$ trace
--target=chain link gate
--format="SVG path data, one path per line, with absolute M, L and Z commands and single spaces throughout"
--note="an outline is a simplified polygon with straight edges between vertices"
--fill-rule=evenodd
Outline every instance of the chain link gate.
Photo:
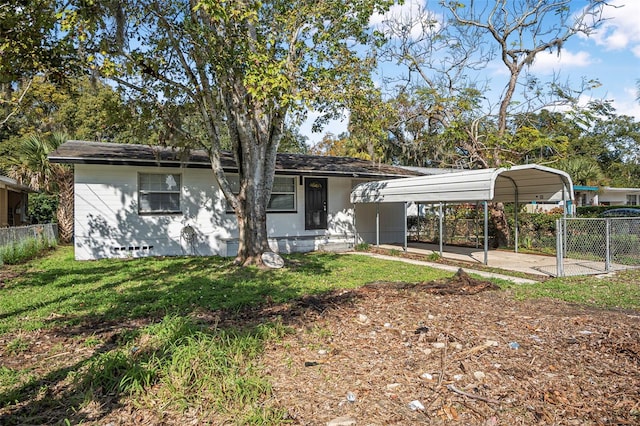
M 599 274 L 631 268 L 640 267 L 640 218 L 563 218 L 556 221 L 556 250 L 557 276 Z

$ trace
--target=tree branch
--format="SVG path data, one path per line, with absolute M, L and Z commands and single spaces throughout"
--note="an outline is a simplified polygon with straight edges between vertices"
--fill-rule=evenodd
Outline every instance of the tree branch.
M 4 126 L 9 120 L 9 119 L 19 111 L 19 107 L 29 89 L 30 89 L 32 82 L 33 84 L 33 79 L 29 79 L 27 86 L 22 92 L 20 96 L 17 101 L 10 101 L 12 100 L 7 101 L 0 99 L 0 103 L 8 104 L 10 105 L 14 105 L 14 107 L 10 113 L 0 122 L 0 127 Z
M 475 399 L 486 402 L 490 404 L 500 404 L 500 401 L 471 393 L 462 391 L 454 386 L 455 385 L 447 385 L 447 390 L 448 388 L 451 392 L 456 393 L 459 395 L 465 396 L 468 398 Z

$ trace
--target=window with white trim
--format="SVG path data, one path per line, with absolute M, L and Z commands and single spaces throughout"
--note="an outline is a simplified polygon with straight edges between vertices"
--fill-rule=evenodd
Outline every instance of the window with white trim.
M 168 214 L 181 213 L 181 174 L 139 173 L 138 178 L 138 193 L 139 213 L 164 214 Z
M 296 178 L 293 176 L 275 176 L 272 188 L 271 197 L 267 207 L 267 212 L 296 212 Z M 239 177 L 236 175 L 226 175 L 234 195 L 239 193 Z M 229 205 L 226 211 L 230 212 L 231 210 Z
M 626 197 L 626 204 L 629 205 L 637 205 L 637 196 L 633 194 L 627 194 Z
M 275 212 L 278 211 L 293 211 L 296 209 L 295 198 L 296 192 L 295 177 L 276 176 L 274 179 L 271 196 L 270 200 L 268 204 L 267 211 Z

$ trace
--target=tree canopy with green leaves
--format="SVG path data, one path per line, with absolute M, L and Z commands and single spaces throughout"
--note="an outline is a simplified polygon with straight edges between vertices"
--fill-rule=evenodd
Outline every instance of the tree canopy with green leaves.
M 0 170 L 8 171 L 10 165 L 10 157 L 17 152 L 27 139 L 33 136 L 46 138 L 56 133 L 63 133 L 74 139 L 97 141 L 137 143 L 148 143 L 152 138 L 157 137 L 158 125 L 149 110 L 139 105 L 127 105 L 117 91 L 112 87 L 99 80 L 86 77 L 69 77 L 64 81 L 53 81 L 45 75 L 37 75 L 30 80 L 30 87 L 13 114 L 0 129 Z
M 9 118 L 17 112 L 22 100 L 29 90 L 34 77 L 46 75 L 52 80 L 59 81 L 76 74 L 80 70 L 73 32 L 61 31 L 60 15 L 66 4 L 55 0 L 32 0 L 13 3 L 0 3 L 0 129 Z
M 369 18 L 375 12 L 382 12 L 393 3 L 387 0 L 344 1 L 338 0 L 317 1 L 193 0 L 143 0 L 114 2 L 102 6 L 103 20 L 86 22 L 92 35 L 82 45 L 93 68 L 126 88 L 131 96 L 153 104 L 167 125 L 161 139 L 167 144 L 203 148 L 208 152 L 215 177 L 238 221 L 239 239 L 238 264 L 260 263 L 261 254 L 269 250 L 266 225 L 266 209 L 270 196 L 274 175 L 276 154 L 288 119 L 310 107 L 326 116 L 333 116 L 372 85 L 369 74 L 373 61 L 359 53 L 361 47 L 373 42 L 374 35 L 368 29 Z M 220 153 L 225 140 L 229 141 L 239 172 L 240 192 L 234 192 L 221 166 Z M 82 9 L 70 9 L 68 21 L 81 25 Z M 187 107 L 200 118 L 193 122 L 176 111 Z

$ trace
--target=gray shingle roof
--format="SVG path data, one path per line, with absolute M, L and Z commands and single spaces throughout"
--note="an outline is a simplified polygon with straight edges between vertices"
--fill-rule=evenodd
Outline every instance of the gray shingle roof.
M 49 154 L 49 161 L 59 163 L 82 164 L 99 164 L 149 166 L 210 168 L 209 158 L 204 150 L 192 150 L 187 153 L 180 150 L 166 147 L 141 145 L 78 141 L 67 141 L 56 150 Z M 374 178 L 405 177 L 421 175 L 420 173 L 402 168 L 384 164 L 375 164 L 370 161 L 347 157 L 334 157 L 297 154 L 278 153 L 276 161 L 276 172 L 280 174 L 292 174 L 334 176 L 348 176 L 362 178 Z M 230 173 L 238 170 L 231 153 L 226 151 L 221 153 L 223 168 Z

